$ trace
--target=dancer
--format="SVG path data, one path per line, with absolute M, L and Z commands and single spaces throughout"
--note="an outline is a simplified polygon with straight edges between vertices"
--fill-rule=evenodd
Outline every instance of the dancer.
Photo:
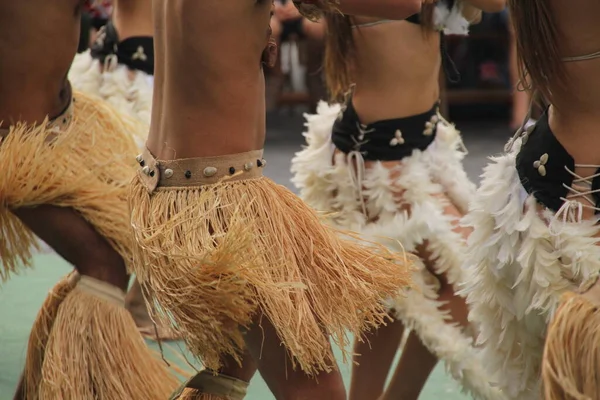
M 98 38 L 90 50 L 76 56 L 69 72 L 69 79 L 75 88 L 84 92 L 99 96 L 120 110 L 149 125 L 151 109 L 153 86 L 154 60 L 152 13 L 152 0 L 115 0 L 113 5 L 114 11 L 111 19 L 101 29 Z M 169 329 L 152 321 L 147 310 L 142 291 L 136 279 L 126 297 L 126 309 L 130 311 L 140 331 L 145 338 L 167 340 L 175 339 L 173 332 Z M 144 136 L 135 134 L 134 138 L 140 148 L 144 148 Z
M 266 165 L 262 150 L 265 138 L 265 97 L 261 55 L 274 62 L 275 48 L 268 43 L 271 1 L 207 0 L 155 0 L 156 85 L 152 122 L 146 150 L 136 159 L 141 165 L 130 192 L 131 225 L 137 246 L 134 263 L 135 272 L 150 301 L 161 306 L 157 317 L 171 319 L 192 352 L 202 360 L 210 372 L 202 372 L 182 393 L 183 398 L 242 398 L 248 380 L 220 371 L 223 357 L 227 355 L 241 362 L 241 349 L 246 348 L 276 398 L 345 399 L 345 391 L 327 336 L 331 336 L 343 348 L 348 330 L 356 335 L 387 321 L 382 299 L 408 285 L 408 260 L 375 244 L 359 244 L 339 237 L 335 231 L 322 225 L 317 215 L 289 191 L 261 175 Z M 414 10 L 414 3 L 396 1 L 397 6 L 380 7 L 378 12 L 387 11 L 402 18 Z M 377 8 L 378 0 L 361 0 Z
M 164 364 L 153 357 L 123 306 L 128 277 L 126 268 L 131 258 L 131 239 L 127 222 L 126 186 L 135 170 L 127 158 L 136 149 L 131 134 L 140 128 L 102 103 L 80 93 L 74 93 L 65 77 L 77 49 L 82 3 L 74 0 L 55 2 L 33 0 L 25 2 L 4 1 L 0 3 L 0 98 L 0 168 L 4 173 L 0 182 L 0 278 L 4 281 L 23 266 L 31 265 L 31 249 L 37 246 L 36 234 L 77 269 L 51 291 L 36 319 L 30 338 L 24 375 L 17 390 L 16 399 L 164 399 L 178 385 Z
M 360 232 L 364 238 L 380 242 L 395 251 L 402 248 L 418 256 L 419 270 L 413 278 L 420 289 L 390 300 L 391 312 L 397 321 L 374 332 L 367 341 L 357 340 L 355 344 L 356 362 L 353 371 L 350 400 L 417 399 L 438 359 L 444 360 L 453 376 L 469 391 L 483 399 L 500 398 L 500 394 L 491 389 L 473 350 L 465 300 L 455 295 L 455 287 L 462 280 L 463 255 L 467 231 L 457 226 L 475 189 L 462 167 L 463 149 L 459 132 L 439 114 L 439 72 L 444 60 L 442 30 L 455 34 L 467 34 L 469 22 L 479 19 L 481 11 L 474 6 L 496 12 L 505 6 L 502 0 L 456 2 L 444 1 L 423 7 L 422 12 L 403 21 L 394 21 L 327 13 L 328 31 L 325 74 L 333 100 L 346 104 L 320 105 L 318 114 L 307 116 L 307 147 L 296 155 L 292 164 L 294 179 L 303 199 L 316 209 L 330 214 L 333 226 Z M 383 395 L 387 376 L 405 328 L 412 329 L 393 380 Z
M 480 328 L 479 340 L 485 359 L 484 364 L 510 398 L 524 400 L 541 398 L 540 379 L 543 349 L 548 322 L 557 309 L 561 294 L 574 290 L 600 271 L 600 249 L 597 245 L 599 197 L 597 193 L 600 156 L 596 149 L 596 132 L 600 118 L 595 110 L 600 86 L 598 61 L 600 44 L 595 16 L 600 7 L 598 3 L 588 0 L 573 4 L 557 0 L 539 1 L 510 0 L 509 7 L 516 34 L 519 55 L 526 75 L 535 91 L 550 105 L 534 126 L 520 130 L 507 146 L 505 154 L 494 159 L 486 168 L 483 179 L 465 222 L 474 229 L 469 240 L 469 274 L 465 289 L 471 309 L 470 317 Z M 584 297 L 566 301 L 549 335 L 545 371 L 545 399 L 598 398 L 597 383 L 568 386 L 570 378 L 593 377 L 597 372 L 595 362 L 586 364 L 593 349 L 582 347 L 589 343 L 581 340 L 587 333 L 577 327 L 588 323 L 582 319 L 592 307 Z M 568 334 L 569 341 L 560 341 L 563 334 Z M 579 350 L 581 358 L 573 359 Z
M 75 89 L 99 96 L 121 111 L 139 119 L 149 125 L 151 112 L 154 66 L 154 53 L 152 33 L 152 0 L 114 0 L 113 5 L 113 15 L 106 25 L 101 28 L 95 41 L 90 49 L 76 56 L 68 76 Z M 144 146 L 141 140 L 140 147 Z

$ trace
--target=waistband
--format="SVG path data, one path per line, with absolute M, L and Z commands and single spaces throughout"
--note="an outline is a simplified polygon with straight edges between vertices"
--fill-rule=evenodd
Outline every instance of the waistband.
M 438 114 L 440 109 L 437 103 L 427 112 L 412 116 L 401 118 L 378 121 L 370 124 L 362 124 L 350 100 L 341 118 L 335 122 L 332 131 L 332 141 L 339 150 L 347 154 L 354 152 L 360 152 L 364 160 L 377 161 L 396 161 L 411 155 L 414 149 L 425 150 L 435 139 L 437 125 L 441 119 Z
M 75 100 L 73 96 L 65 110 L 55 117 L 49 120 L 47 127 L 48 131 L 52 131 L 48 139 L 50 140 L 56 137 L 56 135 L 67 128 L 70 124 L 73 118 L 73 104 Z M 0 139 L 6 137 L 9 133 L 12 127 L 16 125 L 15 123 L 7 128 L 0 128 Z
M 91 47 L 90 52 L 91 56 L 104 64 L 108 61 L 113 60 L 116 56 L 116 62 L 124 65 L 133 70 L 138 70 L 150 75 L 154 75 L 154 49 L 152 36 L 138 36 L 125 39 L 121 41 L 111 20 L 106 25 L 102 27 L 95 42 Z
M 521 184 L 528 194 L 533 195 L 539 203 L 558 214 L 569 211 L 569 207 L 578 207 L 593 208 L 596 214 L 600 214 L 600 165 L 593 165 L 577 164 L 573 158 L 558 140 L 552 131 L 549 123 L 548 110 L 546 110 L 536 124 L 522 131 L 520 135 L 521 141 L 521 147 L 516 157 L 516 168 Z M 590 172 L 589 176 L 580 176 L 574 172 L 578 168 L 584 168 Z
M 140 166 L 138 170 L 138 175 L 149 193 L 153 192 L 159 187 L 196 187 L 220 183 L 226 181 L 233 181 L 257 178 L 262 177 L 262 170 L 266 165 L 266 161 L 263 157 L 263 149 L 229 155 L 193 158 L 169 160 L 157 160 L 146 147 L 143 153 L 137 156 L 136 160 Z

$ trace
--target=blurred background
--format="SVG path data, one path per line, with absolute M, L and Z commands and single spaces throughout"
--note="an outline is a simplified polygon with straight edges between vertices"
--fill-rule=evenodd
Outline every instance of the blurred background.
M 512 90 L 516 85 L 516 69 L 515 53 L 507 12 L 484 15 L 481 23 L 473 27 L 469 37 L 448 37 L 447 50 L 461 75 L 460 82 L 450 83 L 445 76 L 440 76 L 443 110 L 446 118 L 455 123 L 462 132 L 469 152 L 464 163 L 471 179 L 477 182 L 488 157 L 501 151 L 505 143 L 525 117 L 529 101 L 525 93 Z M 275 68 L 265 71 L 267 84 L 268 127 L 266 149 L 266 157 L 270 163 L 265 173 L 277 182 L 294 190 L 290 182 L 290 160 L 303 144 L 303 113 L 314 111 L 319 100 L 326 97 L 321 70 L 323 59 L 323 26 L 309 24 L 285 7 L 284 0 L 273 17 L 272 28 L 280 46 L 279 59 Z M 49 289 L 70 270 L 70 266 L 49 251 L 36 256 L 34 269 L 10 281 L 0 289 L 0 355 L 0 400 L 11 400 L 23 364 L 29 331 L 36 314 Z M 440 365 L 430 379 L 420 399 L 426 400 L 456 400 L 467 399 Z M 101 26 L 107 22 L 111 12 L 111 1 L 100 1 L 82 17 L 81 52 L 88 48 Z M 269 400 L 274 399 L 259 376 L 251 384 L 247 400 Z M 349 384 L 350 366 L 341 364 L 345 382 Z M 169 359 L 183 366 L 182 360 L 171 353 Z

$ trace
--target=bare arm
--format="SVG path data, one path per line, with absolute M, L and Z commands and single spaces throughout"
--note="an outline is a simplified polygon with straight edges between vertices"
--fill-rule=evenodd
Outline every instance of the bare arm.
M 322 11 L 331 11 L 338 10 L 349 15 L 356 15 L 389 19 L 401 20 L 419 12 L 423 1 L 421 0 L 294 0 L 294 3 L 303 15 L 313 20 L 319 17 Z

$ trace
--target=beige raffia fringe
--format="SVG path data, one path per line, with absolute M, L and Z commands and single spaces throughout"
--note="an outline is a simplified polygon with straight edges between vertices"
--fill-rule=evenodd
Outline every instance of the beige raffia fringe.
M 30 264 L 33 249 L 37 249 L 37 241 L 31 233 L 9 210 L 24 207 L 33 207 L 44 204 L 76 209 L 129 263 L 131 242 L 126 199 L 128 185 L 135 171 L 133 157 L 136 153 L 136 146 L 132 134 L 143 129 L 141 124 L 125 117 L 104 103 L 81 93 L 75 93 L 74 100 L 73 121 L 64 129 L 50 128 L 47 121 L 38 126 L 18 124 L 10 128 L 8 135 L 0 140 L 0 170 L 3 174 L 0 184 L 0 281 L 8 280 L 9 275 Z
M 192 352 L 211 370 L 218 370 L 222 353 L 238 358 L 244 341 L 238 326 L 248 326 L 260 309 L 274 326 L 282 343 L 289 350 L 293 364 L 309 374 L 330 370 L 334 360 L 329 341 L 322 335 L 325 330 L 342 349 L 347 342 L 348 331 L 356 335 L 385 322 L 388 317 L 382 299 L 396 295 L 399 289 L 409 284 L 409 263 L 403 254 L 393 254 L 384 247 L 375 244 L 357 243 L 339 237 L 339 232 L 322 225 L 318 215 L 287 189 L 265 178 L 230 181 L 199 187 L 161 188 L 150 194 L 137 176 L 133 181 L 130 199 L 131 221 L 137 246 L 134 255 L 134 268 L 139 281 L 151 295 L 150 301 L 160 304 L 159 317 L 170 317 Z
M 542 366 L 542 381 L 545 400 L 596 400 L 600 392 L 600 314 L 599 307 L 580 295 L 570 292 L 562 295 L 562 303 L 550 327 L 547 335 Z
M 30 400 L 76 399 L 81 400 L 110 399 L 150 399 L 163 400 L 168 398 L 179 385 L 178 379 L 171 375 L 166 365 L 155 357 L 138 332 L 134 322 L 129 314 L 123 307 L 125 294 L 119 289 L 111 285 L 84 276 L 60 304 L 45 348 L 42 366 L 42 379 L 38 390 L 39 396 Z
M 23 392 L 26 399 L 34 400 L 39 399 L 39 389 L 42 379 L 42 371 L 44 363 L 44 356 L 50 334 L 59 309 L 60 305 L 68 294 L 72 291 L 76 284 L 75 274 L 69 274 L 56 285 L 51 290 L 38 313 L 31 331 L 29 339 L 25 366 L 22 383 L 23 383 Z

